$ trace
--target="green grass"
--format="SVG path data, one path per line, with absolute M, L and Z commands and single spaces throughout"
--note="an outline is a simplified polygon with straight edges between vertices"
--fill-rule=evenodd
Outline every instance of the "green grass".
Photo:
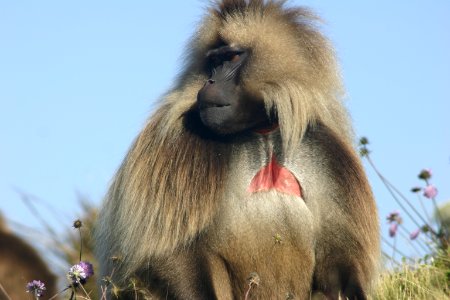
M 380 275 L 379 281 L 371 298 L 373 300 L 419 299 L 430 300 L 450 299 L 450 253 L 447 249 L 446 253 L 437 256 L 431 264 L 420 264 L 413 266 L 405 264 L 399 269 L 392 271 L 386 271 Z

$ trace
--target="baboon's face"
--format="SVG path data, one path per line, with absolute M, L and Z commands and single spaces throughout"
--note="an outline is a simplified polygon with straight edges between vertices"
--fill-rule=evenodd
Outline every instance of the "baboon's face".
M 224 44 L 208 51 L 205 56 L 205 70 L 209 76 L 203 87 L 199 90 L 197 98 L 197 107 L 202 123 L 208 128 L 214 132 L 221 135 L 237 133 L 245 130 L 268 125 L 269 121 L 266 113 L 263 98 L 256 95 L 251 94 L 244 89 L 242 85 L 243 70 L 247 64 L 252 50 Z

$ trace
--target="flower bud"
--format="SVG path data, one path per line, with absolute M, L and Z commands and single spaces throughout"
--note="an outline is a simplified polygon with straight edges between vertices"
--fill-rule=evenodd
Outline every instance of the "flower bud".
M 419 176 L 418 174 L 419 179 L 427 180 L 431 178 L 432 174 L 431 169 L 423 169 L 419 174 Z
M 368 145 L 369 143 L 368 139 L 365 137 L 361 137 L 359 141 L 359 144 L 365 146 L 363 145 Z
M 418 187 L 413 187 L 412 189 L 411 187 L 411 192 L 414 193 L 416 193 L 422 190 L 422 188 Z
M 73 226 L 73 227 L 77 229 L 82 227 L 82 221 L 78 219 L 74 221 Z
M 398 221 L 399 217 L 399 213 L 396 209 L 395 211 L 393 211 L 388 215 L 386 219 L 387 219 L 389 223 L 395 222 Z

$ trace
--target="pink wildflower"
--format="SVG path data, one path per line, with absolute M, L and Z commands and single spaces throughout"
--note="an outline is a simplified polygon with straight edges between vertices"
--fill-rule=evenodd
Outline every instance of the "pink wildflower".
M 398 229 L 398 224 L 396 223 L 392 223 L 389 228 L 389 233 L 390 237 L 394 237 L 395 236 Z
M 410 233 L 410 238 L 411 240 L 415 240 L 418 236 L 420 233 L 420 229 L 418 229 L 414 230 L 414 231 Z
M 427 198 L 431 199 L 435 197 L 437 197 L 436 196 L 438 192 L 436 187 L 430 184 L 424 188 L 424 193 L 423 195 Z

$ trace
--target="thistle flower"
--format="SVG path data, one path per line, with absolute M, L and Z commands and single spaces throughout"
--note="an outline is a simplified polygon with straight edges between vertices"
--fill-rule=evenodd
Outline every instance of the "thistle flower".
M 91 263 L 83 261 L 81 261 L 77 264 L 72 266 L 69 270 L 69 271 L 67 275 L 68 279 L 73 283 L 71 284 L 77 284 L 79 283 L 84 284 L 87 280 L 89 278 L 94 274 L 93 267 Z
M 35 297 L 37 297 L 38 298 L 43 296 L 46 289 L 45 285 L 42 281 L 38 280 L 34 280 L 32 281 L 27 283 L 26 288 L 26 292 L 29 293 L 33 293 Z
M 398 223 L 395 223 L 395 222 L 391 224 L 389 228 L 389 235 L 390 237 L 394 237 L 395 236 L 398 229 Z
M 431 199 L 435 197 L 437 197 L 436 196 L 438 192 L 436 187 L 430 184 L 424 188 L 424 193 L 423 195 L 427 198 Z
M 423 169 L 419 174 L 419 176 L 418 174 L 419 179 L 427 180 L 431 178 L 432 174 L 432 173 L 431 169 Z
M 410 233 L 410 238 L 411 240 L 415 240 L 418 236 L 420 233 L 420 229 L 417 229 L 413 231 Z

